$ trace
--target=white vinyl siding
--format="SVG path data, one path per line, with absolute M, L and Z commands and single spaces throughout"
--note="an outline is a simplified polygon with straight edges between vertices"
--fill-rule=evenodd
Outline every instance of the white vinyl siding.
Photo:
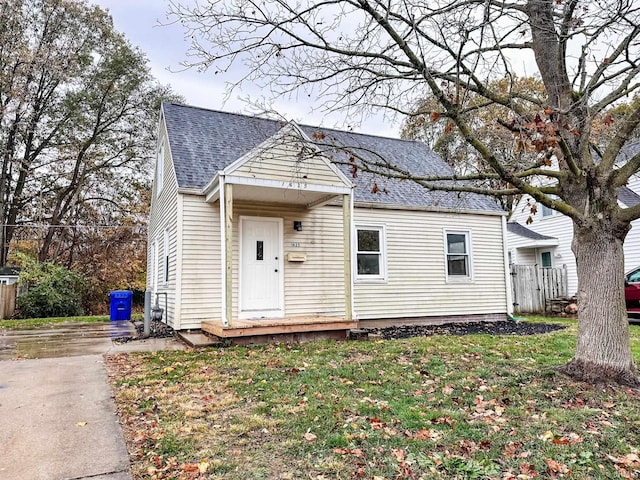
M 173 164 L 168 158 L 162 163 L 162 172 L 161 176 L 163 180 L 162 195 L 157 196 L 157 177 L 154 187 L 151 203 L 151 210 L 148 231 L 149 242 L 155 242 L 155 257 L 152 264 L 150 257 L 147 273 L 147 288 L 154 290 L 154 292 L 167 293 L 167 308 L 162 319 L 175 329 L 180 329 L 179 318 L 176 308 L 176 286 L 179 281 L 176 261 L 168 262 L 167 275 L 167 281 L 164 283 L 164 259 L 168 253 L 169 258 L 177 259 L 178 241 L 177 205 L 178 201 L 177 183 L 173 169 Z M 171 154 L 166 141 L 166 131 L 163 123 L 161 123 L 159 135 L 159 147 L 164 153 L 164 158 Z M 160 306 L 164 308 L 164 295 L 159 295 Z M 168 247 L 164 249 L 164 240 L 166 234 Z M 151 257 L 151 247 L 147 256 Z M 152 302 L 156 301 L 154 296 Z
M 252 205 L 234 202 L 233 226 L 233 317 L 238 318 L 239 228 L 239 216 L 282 218 L 284 227 L 284 258 L 290 252 L 306 253 L 307 259 L 303 262 L 284 262 L 284 310 L 287 317 L 319 315 L 344 316 L 344 255 L 342 229 L 342 209 L 328 206 L 310 210 L 305 208 L 272 204 Z M 202 320 L 220 321 L 222 296 L 221 273 L 221 257 L 218 203 L 208 205 L 201 196 L 183 195 L 182 286 L 181 328 L 198 328 Z M 303 221 L 304 231 L 294 231 L 294 221 Z
M 164 146 L 161 144 L 158 149 L 157 157 L 156 162 L 156 196 L 159 196 L 163 188 L 164 184 L 164 173 L 165 165 Z
M 202 196 L 181 194 L 182 204 L 182 243 L 181 262 L 182 266 L 180 299 L 181 303 L 181 328 L 199 328 L 202 321 L 220 320 L 222 287 L 221 282 L 221 252 L 220 245 L 219 210 L 218 203 L 212 204 L 205 202 Z
M 360 319 L 420 317 L 438 316 L 506 313 L 507 308 L 501 216 L 430 212 L 402 210 L 368 209 L 356 207 L 354 213 L 356 225 L 364 225 L 377 222 L 385 223 L 387 262 L 387 283 L 354 283 L 355 312 Z M 473 242 L 473 283 L 446 282 L 445 247 L 442 242 L 444 229 L 471 231 Z
M 540 264 L 540 250 L 547 251 L 553 250 L 553 261 L 556 267 L 567 266 L 568 294 L 573 296 L 577 291 L 577 271 L 574 254 L 571 249 L 571 244 L 573 237 L 573 225 L 570 218 L 560 214 L 543 217 L 541 210 L 532 216 L 533 223 L 526 223 L 530 213 L 524 206 L 528 197 L 524 196 L 516 208 L 510 221 L 516 221 L 530 230 L 545 236 L 557 238 L 559 244 L 552 249 L 546 246 L 540 247 L 526 248 L 526 244 L 531 244 L 532 240 L 508 233 L 509 248 L 517 248 L 516 264 L 531 265 Z
M 342 223 L 342 208 L 324 207 L 310 210 L 282 205 L 252 205 L 237 203 L 234 206 L 233 269 L 233 309 L 234 317 L 238 315 L 238 286 L 239 242 L 238 228 L 240 216 L 259 216 L 283 219 L 284 231 L 284 257 L 290 252 L 306 253 L 307 259 L 303 262 L 284 262 L 284 315 L 289 317 L 317 315 L 344 316 L 344 257 Z M 303 231 L 295 231 L 293 221 L 301 221 L 304 226 Z
M 289 183 L 311 184 L 338 187 L 344 187 L 345 185 L 337 174 L 320 156 L 314 155 L 298 156 L 303 145 L 292 137 L 287 136 L 284 144 L 280 143 L 274 145 L 262 146 L 256 149 L 247 156 L 246 162 L 234 169 L 230 174 L 236 176 L 247 178 L 255 178 L 278 181 Z

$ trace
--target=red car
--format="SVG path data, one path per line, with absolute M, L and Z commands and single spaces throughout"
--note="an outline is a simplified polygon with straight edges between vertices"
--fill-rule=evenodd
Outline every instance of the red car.
M 640 313 L 640 267 L 628 273 L 625 277 L 625 296 L 627 312 Z

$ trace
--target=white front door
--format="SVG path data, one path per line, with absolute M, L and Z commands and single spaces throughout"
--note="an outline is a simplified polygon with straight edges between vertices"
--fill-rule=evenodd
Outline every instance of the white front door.
M 283 301 L 282 220 L 277 218 L 241 217 L 240 224 L 241 247 L 240 252 L 240 318 L 257 318 L 280 317 L 284 315 L 283 308 Z

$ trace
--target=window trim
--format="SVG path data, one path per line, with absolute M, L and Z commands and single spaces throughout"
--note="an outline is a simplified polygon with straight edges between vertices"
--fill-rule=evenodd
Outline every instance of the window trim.
M 558 212 L 555 210 L 541 203 L 540 202 L 541 207 L 540 210 L 540 214 L 542 219 L 549 218 L 556 216 Z M 550 195 L 549 197 L 554 200 L 558 198 L 556 195 Z
M 386 225 L 373 223 L 354 224 L 353 247 L 353 277 L 355 283 L 379 283 L 386 282 L 387 278 Z M 379 266 L 381 271 L 378 275 L 358 274 L 358 253 L 371 254 L 371 252 L 358 252 L 358 230 L 366 230 L 377 231 L 379 235 L 380 250 L 378 254 L 380 258 Z
M 452 283 L 459 282 L 469 283 L 474 281 L 473 255 L 473 251 L 472 247 L 473 243 L 471 230 L 466 229 L 444 228 L 443 233 L 444 264 L 445 278 L 447 283 L 454 282 Z M 449 253 L 448 234 L 461 235 L 465 235 L 465 248 L 468 261 L 468 271 L 466 275 L 450 275 L 448 265 L 448 255 L 454 255 Z
M 164 145 L 161 144 L 158 149 L 156 163 L 156 197 L 159 197 L 164 185 L 164 162 L 165 164 L 164 157 Z
M 540 261 L 540 267 L 543 268 L 553 268 L 554 266 L 553 252 L 550 250 L 539 251 Z M 548 266 L 544 266 L 544 260 L 543 256 L 544 254 L 548 254 L 549 255 L 549 259 L 550 265 Z

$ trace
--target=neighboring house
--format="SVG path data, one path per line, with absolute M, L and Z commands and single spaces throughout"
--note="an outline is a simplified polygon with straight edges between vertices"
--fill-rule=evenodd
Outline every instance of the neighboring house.
M 0 285 L 11 285 L 17 282 L 19 277 L 20 271 L 21 269 L 18 267 L 2 267 L 0 270 Z
M 568 295 L 572 296 L 577 292 L 578 284 L 575 256 L 570 248 L 573 237 L 573 227 L 571 219 L 547 207 L 538 204 L 536 213 L 532 215 L 528 205 L 536 202 L 528 196 L 524 196 L 518 203 L 508 224 L 508 237 L 509 263 L 525 265 L 538 265 L 543 268 L 567 266 Z M 624 248 L 625 264 L 625 273 L 640 265 L 640 219 L 632 222 L 632 227 L 625 240 Z M 640 203 L 640 177 L 635 175 L 630 178 L 627 186 L 621 188 L 617 201 L 621 206 L 630 207 Z M 640 144 L 631 144 L 621 153 L 620 162 L 624 162 L 627 157 L 640 150 Z M 533 222 L 526 223 L 529 216 Z
M 413 182 L 378 178 L 337 163 L 350 160 L 339 145 L 361 156 L 378 155 L 393 164 L 418 174 L 448 174 L 451 169 L 422 143 L 323 129 L 169 103 L 164 103 L 161 112 L 156 166 L 149 227 L 147 288 L 158 295 L 160 307 L 167 296 L 166 322 L 177 330 L 205 328 L 217 334 L 236 328 L 264 325 L 268 318 L 287 332 L 296 332 L 296 325 L 305 324 L 308 331 L 326 328 L 356 326 L 359 319 L 430 318 L 458 320 L 506 318 L 509 301 L 505 215 L 492 201 L 478 195 L 428 191 Z

